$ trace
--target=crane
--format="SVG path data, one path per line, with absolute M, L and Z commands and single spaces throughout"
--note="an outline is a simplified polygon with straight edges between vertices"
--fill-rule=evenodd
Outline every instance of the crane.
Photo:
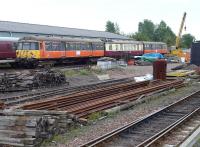
M 185 11 L 181 22 L 181 23 L 178 34 L 176 38 L 176 49 L 180 49 L 180 42 L 183 29 L 186 17 L 186 13 Z
M 179 57 L 179 58 L 184 57 L 185 57 L 187 63 L 189 59 L 188 60 L 188 56 L 187 58 L 186 56 L 183 52 L 181 48 L 181 42 L 180 44 L 181 40 L 181 37 L 184 26 L 185 21 L 186 17 L 186 12 L 184 12 L 181 23 L 178 34 L 176 37 L 176 49 L 175 49 L 171 51 L 171 55 Z

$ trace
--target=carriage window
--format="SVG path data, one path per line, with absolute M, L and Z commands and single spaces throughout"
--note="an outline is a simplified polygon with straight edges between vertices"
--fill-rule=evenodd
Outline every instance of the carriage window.
M 63 42 L 61 42 L 61 50 L 64 51 L 66 50 L 65 43 Z
M 51 42 L 45 42 L 45 49 L 49 51 L 51 50 L 52 46 Z
M 61 49 L 61 43 L 55 42 L 53 42 L 52 45 L 52 50 L 55 51 L 60 51 Z
M 109 48 L 109 50 L 112 50 L 112 45 L 110 43 Z
M 119 49 L 117 44 L 116 46 L 115 44 L 116 51 Z
M 123 46 L 124 45 L 120 44 L 120 50 L 123 51 Z
M 39 43 L 35 42 L 31 42 L 33 43 L 30 43 L 30 50 L 39 50 Z
M 87 48 L 85 44 L 80 44 L 80 49 L 83 50 L 87 50 Z
M 75 50 L 76 48 L 76 44 L 74 43 L 69 43 L 68 45 L 68 49 L 71 50 Z
M 29 50 L 30 48 L 30 43 L 26 42 L 24 42 L 23 45 L 23 50 Z
M 61 51 L 65 50 L 65 43 L 63 42 L 45 42 L 45 47 L 47 51 Z
M 97 44 L 92 44 L 94 50 L 103 50 L 104 49 L 103 44 L 95 43 Z M 110 44 L 109 46 L 109 51 L 110 49 Z

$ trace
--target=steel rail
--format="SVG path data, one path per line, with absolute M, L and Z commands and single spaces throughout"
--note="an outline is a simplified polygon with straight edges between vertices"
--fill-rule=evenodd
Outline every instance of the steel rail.
M 125 78 L 127 79 L 123 79 L 111 81 L 108 82 L 108 81 L 100 83 L 87 85 L 83 86 L 74 87 L 68 88 L 68 87 L 56 89 L 57 90 L 53 90 L 41 92 L 34 92 L 29 94 L 19 95 L 21 96 L 6 97 L 0 98 L 0 100 L 4 102 L 7 106 L 10 106 L 26 102 L 30 102 L 31 100 L 35 100 L 42 99 L 55 96 L 58 95 L 66 95 L 73 94 L 73 93 L 85 91 L 99 88 L 104 87 L 108 87 L 112 85 L 114 85 L 126 83 L 133 82 L 133 80 L 131 79 Z
M 123 91 L 119 91 L 124 87 L 120 87 L 120 89 L 115 89 L 114 93 L 110 91 L 106 92 L 105 92 L 105 88 L 101 93 L 93 92 L 95 93 L 85 92 L 84 94 L 80 95 L 80 94 L 72 95 L 71 96 L 58 99 L 52 99 L 48 101 L 38 102 L 21 105 L 15 108 L 17 108 L 29 110 L 33 109 L 42 110 L 59 110 L 66 111 L 70 113 L 74 114 L 80 117 L 85 117 L 93 112 L 95 112 L 117 106 L 122 104 L 118 102 L 120 101 L 133 101 L 137 99 L 139 95 L 144 94 L 150 93 L 160 89 L 173 87 L 180 86 L 180 84 L 184 84 L 180 80 L 176 80 L 174 81 L 167 81 L 161 82 L 160 80 L 157 84 L 156 82 L 152 85 L 145 86 L 146 84 L 145 82 L 132 84 L 131 89 L 129 83 L 128 86 L 126 90 L 122 92 Z M 108 89 L 112 91 L 112 88 Z M 103 94 L 104 92 L 107 94 Z
M 172 132 L 179 127 L 184 123 L 191 119 L 193 117 L 198 114 L 200 114 L 200 107 L 196 109 L 181 119 L 175 123 L 170 127 L 168 129 L 164 130 L 157 135 L 158 137 L 155 138 L 150 142 L 146 145 L 144 146 L 149 147 L 153 147 L 158 143 L 159 143 L 160 140 L 164 138 L 163 137 L 167 135 Z

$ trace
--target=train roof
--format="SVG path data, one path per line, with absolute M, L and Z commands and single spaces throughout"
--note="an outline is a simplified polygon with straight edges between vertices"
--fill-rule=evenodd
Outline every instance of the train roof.
M 166 45 L 166 43 L 162 42 L 153 42 L 147 41 L 143 41 L 144 44 L 161 44 Z
M 131 43 L 135 43 L 133 44 L 139 43 L 137 44 L 142 43 L 141 41 L 137 41 L 133 40 L 129 39 L 131 40 L 113 40 L 105 42 L 107 43 L 121 43 L 125 44 L 128 43 L 126 44 Z
M 12 42 L 16 42 L 20 39 L 19 38 L 13 37 L 0 37 L 0 41 L 7 41 Z
M 18 40 L 21 41 L 26 41 L 24 40 L 29 41 L 55 41 L 70 42 L 94 42 L 98 43 L 99 42 L 103 42 L 99 39 L 89 39 L 75 38 L 59 37 L 52 37 L 36 36 L 26 36 L 28 37 L 23 37 Z

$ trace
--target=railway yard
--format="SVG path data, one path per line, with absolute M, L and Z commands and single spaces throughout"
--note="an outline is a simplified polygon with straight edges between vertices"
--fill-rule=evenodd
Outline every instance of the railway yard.
M 1 83 L 2 87 L 6 85 L 8 87 L 1 88 L 0 101 L 0 146 L 55 146 L 62 147 L 67 146 L 71 147 L 82 146 L 145 146 L 180 145 L 184 146 L 194 145 L 198 146 L 199 111 L 199 90 L 200 86 L 197 66 L 188 64 L 172 63 L 167 63 L 167 78 L 163 80 L 148 77 L 155 72 L 152 65 L 144 66 L 133 65 L 129 66 L 119 66 L 108 69 L 101 69 L 95 65 L 85 66 L 59 66 L 46 70 L 42 68 L 32 69 L 17 69 L 5 68 L 1 69 Z M 171 70 L 177 68 L 188 69 L 183 77 L 179 70 Z M 177 139 L 170 141 L 173 137 Z M 29 78 L 23 78 L 29 75 Z
M 38 2 L 34 0 L 1 1 L 0 18 L 0 147 L 200 147 L 200 45 L 198 23 L 199 1 L 195 0 L 173 1 L 165 0 L 161 1 L 131 0 L 120 1 L 88 0 L 84 1 L 78 0 L 59 1 L 55 0 L 45 0 Z

